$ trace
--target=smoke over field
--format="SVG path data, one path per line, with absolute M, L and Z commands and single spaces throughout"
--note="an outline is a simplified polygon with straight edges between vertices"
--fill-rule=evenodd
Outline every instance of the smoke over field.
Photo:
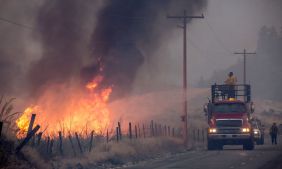
M 131 94 L 138 70 L 146 62 L 157 62 L 155 52 L 159 46 L 163 44 L 167 33 L 171 32 L 175 26 L 167 21 L 166 15 L 170 13 L 178 14 L 185 8 L 190 15 L 202 11 L 208 3 L 204 0 L 175 1 L 167 0 L 162 0 L 153 1 L 147 0 L 133 1 L 129 0 L 119 1 L 110 0 L 104 1 L 52 0 L 28 2 L 4 1 L 2 15 L 8 15 L 10 11 L 19 10 L 19 14 L 9 18 L 15 22 L 5 22 L 7 28 L 0 28 L 0 33 L 10 41 L 17 41 L 13 47 L 2 40 L 3 46 L 0 62 L 4 66 L 0 68 L 3 75 L 0 92 L 10 96 L 16 95 L 20 105 L 20 110 L 24 114 L 16 121 L 23 133 L 27 131 L 29 118 L 32 113 L 37 113 L 39 122 L 42 126 L 42 130 L 47 129 L 45 133 L 49 134 L 65 128 L 70 131 L 74 129 L 82 131 L 85 125 L 105 134 L 105 129 L 111 124 L 113 119 L 118 118 L 115 110 L 109 111 L 108 103 Z M 19 52 L 11 50 L 19 48 Z M 14 28 L 9 31 L 8 26 Z
M 20 25 L 5 23 L 1 23 L 0 33 L 5 37 L 1 46 L 1 75 L 1 93 L 13 94 L 20 85 L 22 89 L 21 92 L 34 97 L 40 97 L 40 93 L 44 91 L 51 84 L 69 84 L 73 81 L 79 82 L 83 85 L 90 81 L 103 69 L 103 75 L 105 78 L 102 85 L 113 85 L 115 89 L 112 97 L 125 95 L 130 93 L 134 79 L 139 68 L 143 63 L 154 59 L 154 51 L 162 44 L 163 36 L 176 26 L 166 21 L 166 15 L 169 13 L 179 13 L 185 8 L 191 14 L 203 9 L 207 3 L 205 0 L 175 1 L 168 0 L 162 1 L 159 0 L 155 1 L 146 0 L 134 1 L 127 0 L 123 1 L 91 1 L 65 0 L 55 1 L 57 0 L 43 1 L 17 2 L 19 1 L 3 1 L 1 5 L 1 16 L 6 16 Z M 12 10 L 19 10 L 19 16 L 8 12 Z

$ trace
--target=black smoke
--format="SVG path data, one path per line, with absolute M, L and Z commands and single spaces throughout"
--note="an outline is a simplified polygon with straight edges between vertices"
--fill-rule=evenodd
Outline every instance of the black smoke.
M 134 1 L 130 0 L 123 0 L 119 1 L 113 0 L 109 0 L 104 9 L 102 9 L 98 15 L 97 25 L 93 33 L 91 42 L 92 52 L 92 57 L 100 58 L 104 66 L 106 83 L 108 85 L 113 83 L 116 88 L 117 95 L 123 94 L 130 91 L 132 82 L 133 82 L 138 68 L 143 64 L 145 57 L 140 50 L 145 50 L 148 56 L 146 57 L 151 57 L 152 51 L 156 50 L 161 43 L 163 34 L 169 30 L 174 24 L 166 20 L 166 16 L 168 13 L 181 14 L 185 8 L 189 14 L 193 14 L 197 10 L 202 9 L 206 4 L 206 0 L 180 0 L 176 1 L 168 0 L 138 0 Z M 90 78 L 97 73 L 97 64 L 92 64 L 82 70 L 82 74 L 87 78 Z
M 80 52 L 82 41 L 81 37 L 83 33 L 82 30 L 83 23 L 83 19 L 85 15 L 83 8 L 83 4 L 76 0 L 53 0 L 49 1 L 45 1 L 40 10 L 37 19 L 36 30 L 38 31 L 36 37 L 40 41 L 42 45 L 42 55 L 41 59 L 33 63 L 29 71 L 28 78 L 29 76 L 30 87 L 35 94 L 50 83 L 64 83 L 69 81 L 80 70 L 82 59 L 81 53 Z
M 175 26 L 175 22 L 167 21 L 165 16 L 169 13 L 176 14 L 181 14 L 185 8 L 190 15 L 206 6 L 206 0 L 136 0 L 112 0 L 104 1 L 105 3 L 98 13 L 91 13 L 97 6 L 99 1 L 93 1 L 87 0 L 83 1 L 75 0 L 48 0 L 40 7 L 36 22 L 36 39 L 42 44 L 42 55 L 40 59 L 32 63 L 29 69 L 28 76 L 29 86 L 33 94 L 38 94 L 47 85 L 57 83 L 68 83 L 75 77 L 79 78 L 83 84 L 89 81 L 98 74 L 101 66 L 103 67 L 104 85 L 113 85 L 115 89 L 114 91 L 117 96 L 124 95 L 131 89 L 136 73 L 144 60 L 153 57 L 152 52 L 162 43 L 162 36 Z M 89 41 L 85 41 L 85 29 L 89 27 L 89 22 L 92 22 L 96 20 Z M 146 51 L 146 55 L 140 51 Z

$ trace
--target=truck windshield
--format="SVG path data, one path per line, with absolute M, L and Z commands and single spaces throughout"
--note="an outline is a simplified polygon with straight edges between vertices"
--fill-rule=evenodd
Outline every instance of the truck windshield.
M 241 113 L 246 112 L 246 108 L 244 104 L 238 103 L 230 103 L 226 104 L 215 104 L 213 107 L 213 112 L 220 113 Z

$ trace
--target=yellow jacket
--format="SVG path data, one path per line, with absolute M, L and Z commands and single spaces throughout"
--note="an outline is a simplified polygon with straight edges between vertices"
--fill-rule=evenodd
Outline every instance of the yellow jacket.
M 235 85 L 237 83 L 237 79 L 234 75 L 232 76 L 230 78 L 230 76 L 225 80 L 225 84 L 230 85 Z

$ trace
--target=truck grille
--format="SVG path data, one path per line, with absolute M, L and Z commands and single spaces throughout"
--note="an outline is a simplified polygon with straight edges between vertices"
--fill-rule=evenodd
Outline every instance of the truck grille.
M 218 119 L 217 121 L 216 119 L 216 124 L 217 128 L 224 127 L 242 127 L 242 119 Z
M 217 128 L 217 133 L 220 134 L 240 134 L 241 133 L 241 129 L 239 128 Z

